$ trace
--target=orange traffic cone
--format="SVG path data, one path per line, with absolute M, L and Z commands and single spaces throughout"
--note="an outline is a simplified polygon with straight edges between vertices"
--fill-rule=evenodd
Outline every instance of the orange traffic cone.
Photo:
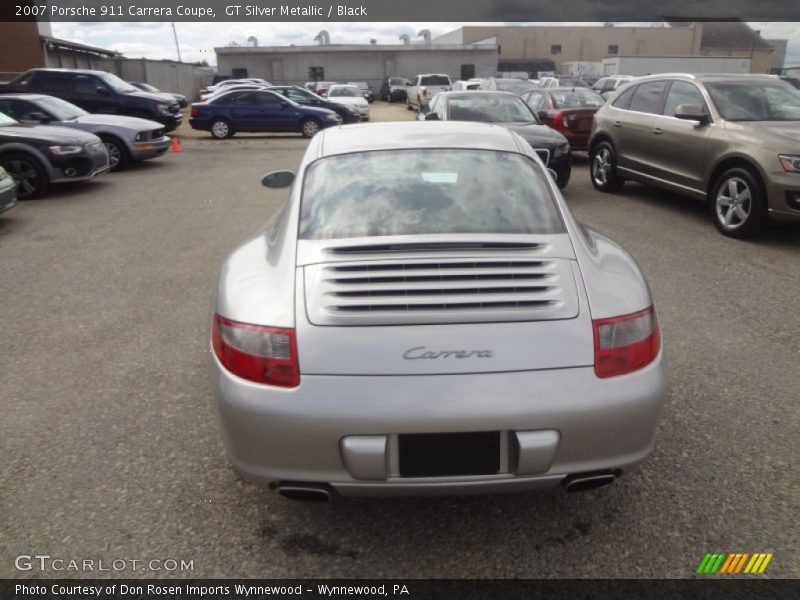
M 177 137 L 172 137 L 171 140 L 171 151 L 176 153 L 182 151 L 179 140 Z

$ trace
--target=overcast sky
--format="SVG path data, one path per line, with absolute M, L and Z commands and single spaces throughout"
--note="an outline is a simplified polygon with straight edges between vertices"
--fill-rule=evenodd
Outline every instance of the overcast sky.
M 255 36 L 261 45 L 314 44 L 313 39 L 322 28 L 329 31 L 332 43 L 368 43 L 374 38 L 379 44 L 399 44 L 398 35 L 407 34 L 413 39 L 421 29 L 429 29 L 434 37 L 470 23 L 350 23 L 340 22 L 312 23 L 308 22 L 288 23 L 269 23 L 253 22 L 233 23 L 218 22 L 214 23 L 176 23 L 176 27 L 182 59 L 186 61 L 207 60 L 211 65 L 216 63 L 213 47 L 235 42 L 246 46 L 249 36 Z M 170 23 L 139 23 L 135 22 L 115 23 L 62 23 L 52 23 L 53 36 L 118 51 L 131 58 L 173 59 L 177 57 Z M 800 65 L 800 23 L 749 23 L 753 28 L 761 31 L 763 37 L 790 40 L 785 66 Z

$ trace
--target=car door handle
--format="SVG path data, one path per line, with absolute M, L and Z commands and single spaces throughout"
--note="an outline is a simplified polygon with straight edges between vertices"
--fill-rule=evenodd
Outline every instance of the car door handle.
M 664 131 L 662 128 L 658 127 L 654 127 L 652 130 L 652 133 L 659 135 L 665 132 Z
M 620 121 L 614 121 L 613 124 L 614 127 L 618 127 L 618 128 L 622 126 L 622 122 Z

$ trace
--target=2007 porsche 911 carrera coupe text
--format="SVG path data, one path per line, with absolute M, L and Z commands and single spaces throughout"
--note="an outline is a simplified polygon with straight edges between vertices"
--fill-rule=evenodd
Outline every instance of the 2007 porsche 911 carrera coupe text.
M 296 177 L 288 172 L 271 173 L 262 180 L 269 187 L 292 187 L 289 199 L 263 232 L 237 248 L 221 267 L 212 322 L 212 381 L 230 458 L 240 472 L 293 498 L 325 499 L 331 495 L 413 495 L 492 492 L 565 485 L 570 491 L 608 484 L 643 461 L 652 450 L 666 385 L 659 328 L 647 284 L 634 259 L 618 245 L 575 221 L 550 175 L 530 145 L 506 127 L 464 122 L 419 122 L 345 126 L 322 131 L 311 140 Z

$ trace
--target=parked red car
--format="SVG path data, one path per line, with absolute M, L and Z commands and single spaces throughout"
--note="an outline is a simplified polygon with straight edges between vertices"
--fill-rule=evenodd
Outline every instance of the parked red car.
M 535 89 L 522 95 L 523 99 L 537 115 L 543 123 L 560 132 L 568 139 L 572 150 L 586 150 L 591 132 L 592 122 L 594 113 L 602 106 L 605 101 L 601 95 L 586 88 L 575 87 L 563 88 Z

